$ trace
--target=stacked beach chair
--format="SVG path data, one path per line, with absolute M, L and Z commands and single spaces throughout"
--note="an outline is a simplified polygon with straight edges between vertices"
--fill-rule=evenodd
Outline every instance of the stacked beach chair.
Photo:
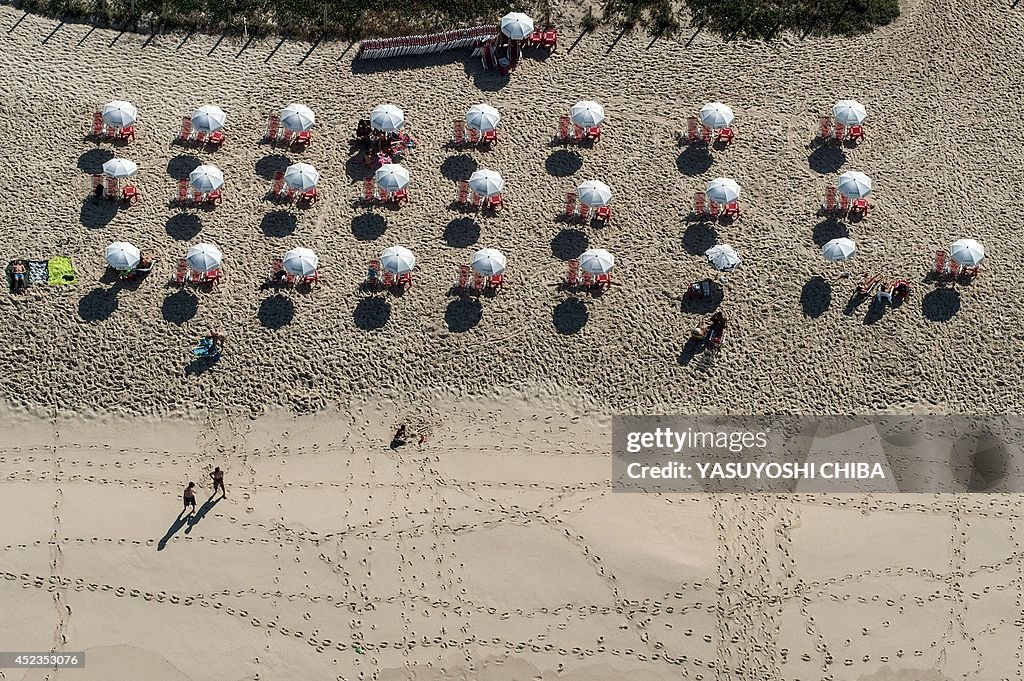
M 393 38 L 370 39 L 361 43 L 356 59 L 377 59 L 408 55 L 418 55 L 436 53 L 476 46 L 494 38 L 498 32 L 497 25 L 466 28 L 432 34 Z

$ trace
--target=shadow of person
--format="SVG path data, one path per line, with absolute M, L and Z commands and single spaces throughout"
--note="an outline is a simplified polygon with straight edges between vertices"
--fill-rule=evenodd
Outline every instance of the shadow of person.
M 211 497 L 193 514 L 185 518 L 187 526 L 184 533 L 189 534 L 196 524 L 198 524 L 205 516 L 223 497 L 219 497 L 217 498 Z
M 158 541 L 157 550 L 160 551 L 164 550 L 168 541 L 187 523 L 189 517 L 183 509 L 168 529 L 164 536 Z

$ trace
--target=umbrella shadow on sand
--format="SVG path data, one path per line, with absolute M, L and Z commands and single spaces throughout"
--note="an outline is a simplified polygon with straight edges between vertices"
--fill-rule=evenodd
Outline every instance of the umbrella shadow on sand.
M 257 175 L 266 180 L 273 180 L 277 172 L 283 173 L 291 163 L 288 157 L 280 154 L 273 154 L 265 156 L 256 162 L 255 169 Z
M 698 146 L 686 146 L 677 158 L 677 166 L 679 171 L 684 175 L 693 177 L 704 173 L 711 169 L 714 164 L 714 159 L 710 153 L 706 148 Z
M 586 233 L 577 229 L 561 229 L 551 241 L 551 251 L 553 256 L 564 261 L 568 261 L 577 258 L 589 248 L 589 239 Z
M 353 217 L 351 223 L 351 230 L 354 237 L 359 241 L 372 241 L 382 236 L 388 227 L 385 218 L 381 215 L 372 212 L 368 212 L 363 214 Z
M 92 196 L 83 201 L 82 207 L 80 213 L 80 223 L 85 227 L 91 229 L 96 229 L 101 228 L 109 224 L 117 214 L 120 208 L 120 201 Z
M 114 154 L 108 149 L 102 148 L 95 148 L 87 151 L 80 156 L 77 163 L 77 167 L 85 173 L 91 175 L 101 174 L 103 164 L 110 159 L 114 158 Z
M 846 163 L 846 155 L 840 146 L 825 144 L 814 149 L 808 158 L 808 164 L 810 169 L 820 174 L 831 174 L 837 172 Z
M 440 167 L 440 171 L 444 177 L 455 182 L 468 180 L 474 171 L 478 169 L 478 162 L 471 156 L 464 153 L 454 155 L 450 156 L 443 161 Z
M 479 241 L 481 230 L 480 226 L 473 218 L 467 217 L 459 217 L 451 220 L 445 227 L 443 231 L 443 239 L 449 247 L 458 248 L 470 247 Z
M 580 332 L 586 325 L 589 319 L 589 312 L 585 304 L 579 299 L 571 296 L 554 307 L 552 317 L 553 325 L 558 333 L 564 335 L 571 335 Z
M 467 332 L 479 324 L 482 319 L 482 306 L 479 300 L 467 298 L 458 298 L 447 305 L 445 313 L 445 321 L 450 331 L 458 333 Z
M 200 166 L 202 162 L 198 157 L 193 155 L 184 154 L 173 157 L 169 160 L 167 166 L 167 172 L 173 179 L 177 180 L 188 179 L 191 172 Z
M 922 301 L 922 312 L 926 319 L 933 322 L 945 322 L 950 320 L 959 312 L 961 305 L 961 295 L 955 288 L 940 287 L 933 290 L 926 294 Z
M 173 239 L 180 241 L 187 241 L 196 237 L 202 229 L 202 223 L 197 215 L 189 213 L 179 213 L 170 217 L 167 221 L 165 227 L 167 234 Z
M 821 317 L 830 307 L 832 298 L 832 287 L 830 282 L 820 276 L 815 276 L 806 282 L 802 288 L 800 300 L 804 315 L 811 318 Z
M 833 217 L 828 217 L 815 225 L 812 229 L 812 237 L 814 242 L 817 246 L 822 247 L 831 240 L 838 238 L 849 238 L 849 230 L 847 225 Z
M 578 152 L 565 149 L 559 149 L 552 152 L 545 161 L 545 168 L 547 173 L 553 177 L 569 177 L 583 168 L 583 158 Z
M 260 324 L 265 328 L 276 331 L 290 324 L 295 315 L 295 304 L 289 297 L 278 294 L 263 300 L 257 314 Z
M 286 210 L 274 210 L 265 214 L 261 220 L 261 230 L 266 236 L 277 238 L 289 236 L 297 229 L 297 219 L 296 215 Z
M 118 308 L 117 290 L 111 288 L 96 287 L 80 299 L 78 307 L 79 316 L 83 321 L 90 322 L 107 320 Z
M 465 61 L 464 66 L 466 74 L 472 79 L 475 86 L 480 90 L 486 92 L 498 92 L 510 83 L 510 77 L 506 75 L 502 75 L 496 70 L 486 70 L 484 69 L 480 58 L 471 57 Z
M 184 288 L 174 293 L 165 297 L 162 306 L 162 315 L 164 319 L 169 322 L 180 326 L 195 317 L 198 310 L 199 300 L 197 296 Z
M 378 297 L 368 297 L 360 300 L 353 312 L 353 320 L 358 328 L 365 331 L 371 331 L 383 328 L 387 323 L 391 314 L 391 305 L 385 299 Z
M 718 236 L 714 223 L 708 222 L 696 222 L 688 225 L 684 232 L 682 240 L 683 246 L 687 253 L 691 255 L 702 255 L 709 249 L 717 244 Z

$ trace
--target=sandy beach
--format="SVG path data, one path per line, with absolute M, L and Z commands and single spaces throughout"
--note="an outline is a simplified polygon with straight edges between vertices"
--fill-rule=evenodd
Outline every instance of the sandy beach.
M 1013 135 L 1024 113 L 1024 9 L 974 0 L 912 1 L 897 22 L 865 37 L 728 43 L 702 32 L 672 40 L 562 27 L 559 49 L 544 60 L 525 59 L 509 80 L 485 71 L 465 53 L 352 64 L 355 45 L 180 34 L 139 35 L 47 20 L 0 6 L 0 105 L 7 128 L 0 220 L 0 259 L 72 257 L 79 282 L 0 297 L 6 340 L 0 359 L 0 598 L 0 649 L 87 651 L 82 670 L 0 670 L 0 679 L 472 679 L 483 681 L 657 679 L 1010 679 L 1023 673 L 1019 496 L 840 495 L 738 496 L 613 494 L 609 489 L 611 414 L 725 414 L 1021 413 L 1024 394 L 1011 386 L 1022 365 L 1019 221 L 1024 149 Z M 398 210 L 354 205 L 366 170 L 348 147 L 356 122 L 383 101 L 402 106 L 420 145 L 408 158 L 412 202 Z M 720 302 L 731 323 L 718 354 L 683 352 L 692 327 L 710 311 L 680 302 L 687 283 L 715 275 L 701 254 L 715 243 L 730 243 L 743 257 Z M 447 295 L 459 265 L 480 247 L 499 247 L 510 259 L 504 291 L 475 303 Z M 851 168 L 872 176 L 874 206 L 868 219 L 849 226 L 817 215 L 825 188 Z M 953 288 L 924 282 L 934 251 L 961 237 L 976 237 L 990 254 L 975 282 Z M 737 142 L 708 154 L 678 144 L 687 117 L 716 99 L 737 111 Z M 88 176 L 115 154 L 138 162 L 142 203 L 120 210 L 88 197 Z M 855 148 L 809 148 L 820 115 L 847 96 L 866 104 L 868 138 Z M 693 193 L 720 175 L 742 184 L 742 220 L 712 228 L 686 221 Z M 368 262 L 395 243 L 418 255 L 413 288 L 401 297 L 359 291 Z M 204 240 L 223 249 L 225 278 L 214 291 L 180 291 L 165 285 L 188 246 Z M 565 194 L 587 179 L 602 179 L 615 193 L 613 222 L 604 228 L 556 222 Z M 262 288 L 271 260 L 297 245 L 315 249 L 322 263 L 320 286 L 310 294 Z M 616 254 L 615 287 L 600 297 L 556 288 L 569 260 L 591 246 Z M 264 200 L 274 173 L 299 159 L 320 169 L 322 201 L 303 211 Z M 297 100 L 317 113 L 314 143 L 303 152 L 260 144 L 268 115 Z M 451 210 L 456 184 L 478 167 L 502 172 L 507 210 L 494 217 Z M 128 99 L 139 108 L 139 139 L 124 147 L 84 139 L 92 110 L 110 99 Z M 171 145 L 182 116 L 208 102 L 228 112 L 228 143 L 217 152 Z M 491 151 L 448 149 L 451 123 L 480 101 L 501 110 L 501 142 Z M 594 148 L 551 146 L 558 119 L 578 99 L 600 100 L 609 116 Z M 212 211 L 170 207 L 177 180 L 203 161 L 225 172 L 224 204 Z M 103 248 L 114 240 L 129 240 L 162 259 L 137 287 L 104 283 Z M 914 295 L 901 307 L 848 306 L 857 275 L 864 270 L 911 279 Z M 212 326 L 228 332 L 225 355 L 213 365 L 193 361 L 191 347 Z M 846 265 L 824 262 L 820 245 L 848 232 L 860 250 Z M 186 480 L 200 484 L 198 516 L 176 521 Z M 226 469 L 228 497 L 205 505 L 213 465 Z M 391 450 L 391 433 L 402 422 L 427 440 Z

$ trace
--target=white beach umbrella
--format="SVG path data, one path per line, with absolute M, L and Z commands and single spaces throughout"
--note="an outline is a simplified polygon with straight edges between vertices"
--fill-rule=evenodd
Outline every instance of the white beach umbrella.
M 470 176 L 469 181 L 470 187 L 474 193 L 485 198 L 500 194 L 504 187 L 504 181 L 499 173 L 495 171 L 486 169 L 481 169 L 476 171 Z
M 370 117 L 371 125 L 374 129 L 387 132 L 397 131 L 404 125 L 405 121 L 404 113 L 401 109 L 394 105 L 388 104 L 383 104 L 374 108 L 371 112 Z
M 222 171 L 214 165 L 201 165 L 192 171 L 189 176 L 189 180 L 192 187 L 197 191 L 204 193 L 208 193 L 221 188 L 224 184 L 224 176 Z
M 480 132 L 488 132 L 496 129 L 500 120 L 500 114 L 497 109 L 485 103 L 481 103 L 470 108 L 466 116 L 466 125 L 471 128 Z
M 305 277 L 313 275 L 317 271 L 319 264 L 319 259 L 315 252 L 307 248 L 299 247 L 288 251 L 284 256 L 282 260 L 282 265 L 287 272 L 295 276 Z
M 132 270 L 139 264 L 141 256 L 139 249 L 130 243 L 124 242 L 113 242 L 105 248 L 105 258 L 108 264 L 113 268 L 120 271 L 125 271 Z
M 579 201 L 590 207 L 599 207 L 604 206 L 610 203 L 612 199 L 612 193 L 610 188 L 605 184 L 597 180 L 590 180 L 583 183 L 577 187 L 577 194 Z
M 737 182 L 730 178 L 724 178 L 720 177 L 713 180 L 707 185 L 706 192 L 707 198 L 716 203 L 721 204 L 727 204 L 737 201 L 741 193 L 741 189 Z
M 500 31 L 512 40 L 523 40 L 530 36 L 534 30 L 534 23 L 531 17 L 523 13 L 516 12 L 512 12 L 502 17 L 500 21 Z
M 226 115 L 223 110 L 216 106 L 212 105 L 203 105 L 194 111 L 191 120 L 192 128 L 201 132 L 210 133 L 220 130 L 225 126 L 226 120 Z
M 825 259 L 831 262 L 838 262 L 845 261 L 853 257 L 856 252 L 856 245 L 851 239 L 843 237 L 830 240 L 822 248 L 823 255 Z
M 725 244 L 721 244 L 712 247 L 705 252 L 705 256 L 710 264 L 718 271 L 724 272 L 733 270 L 740 266 L 741 260 L 737 252 L 730 246 Z
M 602 105 L 594 101 L 585 100 L 578 102 L 571 107 L 570 114 L 571 118 L 574 123 L 583 127 L 595 127 L 600 125 L 605 119 L 605 114 Z
M 852 199 L 864 198 L 871 194 L 872 188 L 872 183 L 869 177 L 865 174 L 859 171 L 849 171 L 839 176 L 838 189 L 843 196 Z
M 867 116 L 867 114 L 864 106 L 855 100 L 841 100 L 834 105 L 832 110 L 835 120 L 845 125 L 854 125 L 863 123 Z
M 283 125 L 292 131 L 301 132 L 309 130 L 314 126 L 316 119 L 314 112 L 306 105 L 299 103 L 292 103 L 280 111 L 280 118 Z
M 400 246 L 393 246 L 384 250 L 380 257 L 380 264 L 385 270 L 394 274 L 400 274 L 411 272 L 415 265 L 416 259 L 414 254 L 407 248 Z
M 584 271 L 591 274 L 608 274 L 614 267 L 614 256 L 606 250 L 602 249 L 589 249 L 580 255 L 578 261 L 580 268 Z
M 135 106 L 128 102 L 118 100 L 107 103 L 102 110 L 102 118 L 106 124 L 116 128 L 123 128 L 134 124 L 137 118 L 137 110 Z
M 719 129 L 727 127 L 732 123 L 735 117 L 734 113 L 730 107 L 720 102 L 712 102 L 704 105 L 699 112 L 699 121 L 706 127 L 714 129 Z
M 105 161 L 102 167 L 103 174 L 111 177 L 120 179 L 134 176 L 138 171 L 138 167 L 135 162 L 127 159 L 115 158 Z
M 306 163 L 296 163 L 287 167 L 284 173 L 284 182 L 291 188 L 295 190 L 304 192 L 317 186 L 320 177 L 319 173 L 314 166 Z
M 505 270 L 507 263 L 506 257 L 498 250 L 489 248 L 485 248 L 478 251 L 472 256 L 471 265 L 475 271 L 485 276 L 490 276 L 501 273 Z
M 392 163 L 390 164 L 385 164 L 378 168 L 374 176 L 376 184 L 382 189 L 389 192 L 394 192 L 404 188 L 410 183 L 410 177 L 409 172 L 403 165 Z
M 189 248 L 185 256 L 188 266 L 193 270 L 199 272 L 208 272 L 220 266 L 223 256 L 219 248 L 213 244 L 205 243 L 200 243 Z
M 958 240 L 950 246 L 949 251 L 950 257 L 959 264 L 968 267 L 977 267 L 985 257 L 984 247 L 980 243 L 973 239 L 966 238 Z

